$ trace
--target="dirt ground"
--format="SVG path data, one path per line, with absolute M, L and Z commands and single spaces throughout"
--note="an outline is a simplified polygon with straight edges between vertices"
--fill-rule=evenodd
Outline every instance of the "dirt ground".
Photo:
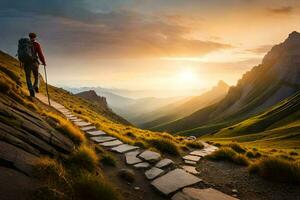
M 237 189 L 238 193 L 238 197 L 242 200 L 300 200 L 300 185 L 294 185 L 283 183 L 276 183 L 265 180 L 258 176 L 249 174 L 246 167 L 242 167 L 231 163 L 221 161 L 215 162 L 210 161 L 206 160 L 201 160 L 197 167 L 198 171 L 200 171 L 199 177 L 203 179 L 204 183 L 227 194 L 231 195 L 233 194 L 232 189 Z

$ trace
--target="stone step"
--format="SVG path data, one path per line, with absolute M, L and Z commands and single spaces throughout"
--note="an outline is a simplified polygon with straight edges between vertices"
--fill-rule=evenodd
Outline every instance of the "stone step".
M 195 175 L 199 174 L 199 173 L 196 169 L 196 167 L 187 165 L 182 165 L 184 166 L 180 166 L 181 168 L 185 170 L 185 171 Z
M 197 156 L 187 155 L 182 158 L 185 160 L 187 160 L 197 162 L 199 161 L 201 157 Z
M 147 162 L 143 162 L 141 163 L 135 164 L 134 167 L 137 168 L 142 169 L 146 169 L 150 167 L 150 164 Z
M 141 163 L 142 161 L 141 159 L 136 156 L 141 152 L 139 151 L 135 151 L 133 152 L 129 152 L 125 154 L 126 162 L 126 163 L 131 165 L 134 164 Z
M 94 126 L 88 126 L 84 127 L 79 128 L 83 131 L 90 131 L 96 129 L 96 127 Z
M 91 137 L 90 139 L 97 143 L 109 142 L 110 141 L 116 140 L 116 138 L 109 136 L 99 136 L 97 137 Z
M 119 153 L 126 153 L 126 152 L 135 150 L 139 149 L 139 147 L 126 144 L 122 144 L 122 145 L 115 147 L 110 150 L 115 151 Z
M 176 193 L 171 199 L 174 200 L 238 200 L 238 199 L 223 193 L 219 191 L 212 188 L 202 189 L 200 189 L 188 187 L 186 188 L 185 188 L 181 191 Z
M 91 137 L 92 136 L 102 136 L 107 134 L 105 133 L 104 132 L 100 130 L 95 130 L 97 131 L 87 131 L 86 134 Z
M 146 150 L 140 154 L 139 157 L 149 162 L 156 162 L 160 160 L 161 156 L 159 153 L 153 151 L 147 150 Z
M 156 189 L 165 195 L 169 195 L 169 194 L 174 192 L 180 189 L 197 183 L 203 180 L 181 169 L 176 169 L 162 176 L 157 178 L 153 181 L 151 183 Z
M 150 180 L 151 180 L 159 176 L 164 173 L 164 170 L 161 169 L 156 167 L 152 167 L 152 168 L 146 171 L 145 174 L 146 178 Z
M 119 140 L 116 140 L 108 142 L 100 143 L 101 146 L 108 147 L 118 146 L 122 144 L 124 144 Z
M 196 165 L 198 163 L 194 162 L 196 161 L 184 160 L 184 163 L 190 165 Z
M 80 127 L 92 125 L 90 124 L 92 123 L 81 121 L 77 122 L 73 122 L 76 123 L 74 124 Z
M 156 164 L 155 167 L 162 168 L 166 167 L 174 163 L 171 159 L 166 158 L 164 159 L 163 159 Z
M 207 155 L 207 152 L 206 152 L 202 150 L 195 150 L 197 151 L 193 151 L 189 154 L 195 156 L 203 157 Z

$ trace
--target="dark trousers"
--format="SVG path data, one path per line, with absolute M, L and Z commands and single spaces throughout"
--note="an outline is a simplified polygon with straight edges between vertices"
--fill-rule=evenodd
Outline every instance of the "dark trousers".
M 36 62 L 32 62 L 34 63 L 24 63 L 24 67 L 26 79 L 27 85 L 29 91 L 31 96 L 34 96 L 35 94 L 35 89 L 38 89 L 39 85 L 39 64 Z M 34 84 L 32 84 L 31 77 L 31 72 L 32 72 L 34 79 Z

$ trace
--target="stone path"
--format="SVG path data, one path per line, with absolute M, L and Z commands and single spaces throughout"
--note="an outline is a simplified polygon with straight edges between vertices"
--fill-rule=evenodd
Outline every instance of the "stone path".
M 65 117 L 81 129 L 90 139 L 92 141 L 99 145 L 104 147 L 111 151 L 118 153 L 123 154 L 125 162 L 137 170 L 144 170 L 145 176 L 148 180 L 151 180 L 151 185 L 158 191 L 174 200 L 186 200 L 193 199 L 198 200 L 202 199 L 209 200 L 236 200 L 236 199 L 212 188 L 202 189 L 189 187 L 203 181 L 195 175 L 199 173 L 194 166 L 205 156 L 210 154 L 219 148 L 217 148 L 204 142 L 204 149 L 193 151 L 182 157 L 184 165 L 176 167 L 174 162 L 170 159 L 166 158 L 162 158 L 161 154 L 153 151 L 142 149 L 139 147 L 125 144 L 116 137 L 110 136 L 101 130 L 99 130 L 92 124 L 76 117 L 72 112 L 61 105 L 51 100 L 51 105 L 60 112 L 65 115 Z M 46 104 L 48 104 L 48 100 L 46 97 L 39 94 L 37 97 Z

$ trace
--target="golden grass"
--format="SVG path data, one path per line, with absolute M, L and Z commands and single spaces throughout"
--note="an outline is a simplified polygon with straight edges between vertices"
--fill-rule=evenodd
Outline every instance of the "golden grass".
M 74 186 L 75 200 L 87 200 L 85 199 L 92 200 L 100 200 L 98 199 L 105 200 L 119 200 L 120 198 L 119 194 L 107 181 L 102 178 L 98 176 L 92 175 L 88 173 L 84 173 L 77 177 L 74 182 Z
M 76 144 L 78 145 L 86 141 L 86 139 L 84 135 L 80 130 L 80 129 L 71 123 L 71 122 L 60 116 L 59 115 L 52 112 L 44 112 L 44 116 L 45 114 L 49 119 L 54 121 L 57 124 L 53 124 L 53 122 L 52 125 L 54 125 L 57 130 L 63 133 L 68 137 Z M 51 121 L 49 122 L 51 123 Z
M 249 159 L 244 155 L 236 152 L 230 148 L 228 147 L 221 147 L 221 148 L 211 154 L 205 157 L 211 160 L 218 160 L 229 161 L 236 164 L 244 166 L 248 166 L 250 163 Z
M 189 148 L 199 149 L 203 149 L 204 148 L 204 144 L 203 146 L 202 142 L 195 140 L 193 141 L 188 141 L 184 142 L 186 146 L 191 147 Z
M 99 158 L 98 157 L 94 150 L 89 147 L 86 145 L 81 145 L 80 147 L 71 154 L 67 161 L 71 168 L 77 170 L 86 170 L 90 172 L 94 172 L 96 170 Z
M 178 147 L 176 143 L 172 140 L 168 138 L 161 138 L 155 137 L 153 138 L 147 138 L 146 141 L 149 145 L 155 148 L 161 152 L 164 153 L 172 155 L 180 155 L 180 152 Z
M 290 161 L 284 160 L 276 157 L 270 156 L 272 157 L 263 158 L 254 163 L 249 166 L 249 172 L 258 174 L 262 177 L 269 180 L 273 181 L 284 182 L 300 184 L 300 162 L 294 161 Z

